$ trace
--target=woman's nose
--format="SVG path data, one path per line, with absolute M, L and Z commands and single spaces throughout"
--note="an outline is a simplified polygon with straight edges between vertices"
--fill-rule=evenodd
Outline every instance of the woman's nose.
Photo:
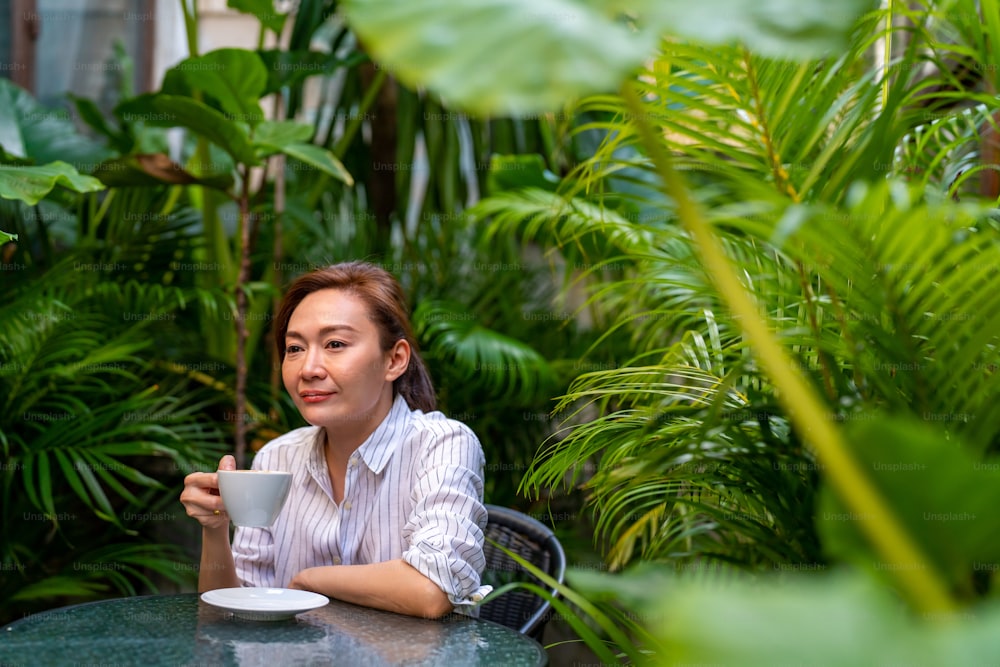
M 301 371 L 303 377 L 324 377 L 326 374 L 326 370 L 322 362 L 322 350 L 319 348 L 312 347 L 306 352 Z

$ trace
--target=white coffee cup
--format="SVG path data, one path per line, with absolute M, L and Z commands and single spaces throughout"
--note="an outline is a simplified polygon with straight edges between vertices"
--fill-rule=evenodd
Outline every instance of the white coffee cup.
M 219 470 L 218 475 L 219 490 L 227 512 L 235 525 L 246 527 L 267 527 L 272 525 L 284 504 L 291 486 L 292 473 L 281 471 L 240 470 L 230 471 Z

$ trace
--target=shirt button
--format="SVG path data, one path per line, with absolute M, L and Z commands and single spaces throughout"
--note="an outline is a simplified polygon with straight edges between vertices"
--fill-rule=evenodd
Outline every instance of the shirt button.
M 337 557 L 335 557 L 332 562 L 333 562 L 334 565 L 340 565 L 342 562 L 341 558 Z
M 476 593 L 471 596 L 472 601 L 477 602 L 481 601 L 483 598 L 482 594 Z
M 350 510 L 353 504 L 349 501 L 345 501 L 342 506 L 344 510 Z
M 358 460 L 357 456 L 352 456 L 349 460 L 349 465 L 352 467 L 357 465 L 358 461 Z

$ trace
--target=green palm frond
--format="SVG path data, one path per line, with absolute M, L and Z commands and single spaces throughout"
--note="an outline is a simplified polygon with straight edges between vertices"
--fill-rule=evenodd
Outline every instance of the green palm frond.
M 53 575 L 35 581 L 22 588 L 8 598 L 12 602 L 17 602 L 37 600 L 47 600 L 68 598 L 89 598 L 107 592 L 108 586 L 101 581 L 87 580 L 77 576 L 67 574 L 65 575 Z
M 948 71 L 928 80 L 918 66 L 932 29 L 918 24 L 902 67 L 872 68 L 868 56 L 884 16 L 876 12 L 864 21 L 850 50 L 821 61 L 791 63 L 757 57 L 740 49 L 669 42 L 640 82 L 642 108 L 662 132 L 657 136 L 685 176 L 743 283 L 776 335 L 827 400 L 832 420 L 859 419 L 859 405 L 878 406 L 943 421 L 984 452 L 996 441 L 998 420 L 988 409 L 996 395 L 997 291 L 989 287 L 1000 263 L 996 226 L 981 207 L 952 207 L 939 194 L 931 205 L 885 177 L 897 170 L 918 187 L 948 191 L 986 112 L 934 108 L 935 122 L 918 122 L 935 84 L 960 84 Z M 578 377 L 558 406 L 568 418 L 528 473 L 523 488 L 535 492 L 559 484 L 581 485 L 597 515 L 598 535 L 616 567 L 638 558 L 721 558 L 745 565 L 819 558 L 816 535 L 800 510 L 812 504 L 819 470 L 773 399 L 773 388 L 757 367 L 738 324 L 727 312 L 685 234 L 672 227 L 672 205 L 656 193 L 643 201 L 619 193 L 620 183 L 639 185 L 649 171 L 630 112 L 620 98 L 604 95 L 581 102 L 579 137 L 601 136 L 599 148 L 564 179 L 558 195 L 515 192 L 488 199 L 475 212 L 489 216 L 493 234 L 538 242 L 557 259 L 622 256 L 623 275 L 586 287 L 587 307 L 602 312 L 609 323 L 592 350 L 624 334 L 632 354 L 599 371 Z M 618 211 L 626 231 L 604 225 L 607 210 Z M 623 211 L 656 210 L 663 215 L 637 221 Z M 936 96 L 938 101 L 958 100 L 956 92 Z M 965 103 L 987 103 L 975 93 Z M 928 61 L 943 61 L 942 52 L 933 52 Z M 969 55 L 960 44 L 947 52 Z M 858 181 L 880 184 L 865 191 Z
M 163 457 L 176 461 L 202 450 L 202 455 L 219 448 L 213 443 L 220 435 L 207 425 L 184 424 L 194 416 L 173 408 L 177 400 L 156 396 L 158 390 L 150 388 L 108 405 L 82 405 L 74 411 L 31 411 L 28 415 L 48 416 L 53 420 L 31 438 L 22 440 L 15 432 L 12 439 L 21 442 L 22 449 L 15 457 L 23 467 L 25 487 L 38 509 L 54 514 L 54 498 L 43 490 L 52 488 L 56 479 L 60 487 L 67 484 L 86 505 L 107 521 L 117 521 L 109 494 L 114 494 L 129 502 L 136 502 L 136 498 L 124 484 L 163 488 L 160 483 L 128 463 L 131 457 Z M 42 490 L 36 498 L 34 488 Z
M 596 536 L 606 547 L 609 564 L 617 569 L 637 558 L 699 560 L 718 558 L 753 566 L 817 557 L 815 539 L 796 502 L 782 512 L 767 510 L 788 498 L 811 499 L 810 480 L 816 471 L 808 456 L 802 452 L 786 422 L 759 387 L 744 380 L 748 372 L 738 342 L 724 340 L 709 312 L 705 320 L 707 336 L 693 330 L 668 348 L 646 352 L 638 358 L 656 360 L 655 365 L 632 365 L 580 375 L 556 407 L 565 416 L 564 427 L 540 454 L 526 476 L 525 489 L 581 485 L 597 515 Z
M 427 358 L 448 364 L 464 383 L 486 390 L 495 396 L 510 397 L 520 395 L 529 401 L 532 396 L 545 395 L 553 387 L 554 376 L 547 360 L 529 345 L 483 326 L 467 311 L 452 304 L 431 301 L 420 304 L 414 313 L 413 320 L 416 334 L 424 342 Z
M 95 579 L 107 581 L 118 591 L 125 595 L 137 595 L 142 590 L 158 591 L 158 587 L 150 577 L 154 574 L 174 583 L 180 584 L 190 579 L 190 573 L 186 577 L 177 567 L 177 563 L 185 561 L 186 555 L 178 545 L 128 544 L 113 544 L 80 554 L 71 567 L 77 571 L 91 574 Z
M 645 109 L 662 129 L 664 143 L 677 157 L 677 166 L 696 182 L 714 184 L 694 194 L 714 201 L 734 190 L 748 200 L 788 199 L 794 201 L 829 193 L 836 197 L 853 177 L 875 174 L 881 156 L 891 156 L 893 145 L 877 122 L 879 88 L 864 70 L 864 43 L 835 59 L 798 64 L 755 57 L 740 48 L 709 47 L 669 42 L 641 83 Z M 581 109 L 608 115 L 606 122 L 585 127 L 581 130 L 607 129 L 607 139 L 593 159 L 579 166 L 577 179 L 591 189 L 621 162 L 622 146 L 637 143 L 634 125 L 628 122 L 629 113 L 619 98 L 599 97 L 582 102 Z
M 143 591 L 158 591 L 153 575 L 178 584 L 191 580 L 191 572 L 178 569 L 178 564 L 187 558 L 180 547 L 170 544 L 143 544 L 113 543 L 87 550 L 82 550 L 64 563 L 61 572 L 43 574 L 30 583 L 22 586 L 6 599 L 10 601 L 31 605 L 43 605 L 53 600 L 90 598 L 113 590 L 122 595 L 136 595 Z
M 785 245 L 785 251 L 801 258 L 825 258 L 814 267 L 822 288 L 837 298 L 820 307 L 832 332 L 841 332 L 838 357 L 849 360 L 857 377 L 864 377 L 858 390 L 889 408 L 908 411 L 931 420 L 948 422 L 979 450 L 989 446 L 997 436 L 1000 422 L 990 407 L 999 391 L 995 372 L 1000 294 L 989 286 L 996 280 L 1000 261 L 1000 231 L 987 215 L 990 209 L 973 205 L 957 206 L 947 202 L 917 203 L 907 190 L 888 184 L 854 191 L 854 208 L 846 214 L 833 214 L 828 210 L 816 210 Z
M 150 589 L 151 575 L 176 580 L 179 553 L 150 543 L 149 530 L 137 518 L 158 502 L 157 494 L 175 498 L 178 473 L 216 460 L 227 447 L 213 416 L 225 402 L 225 393 L 182 374 L 166 373 L 158 363 L 165 352 L 162 340 L 176 345 L 178 314 L 199 298 L 196 288 L 132 282 L 100 267 L 84 253 L 69 254 L 63 262 L 31 282 L 14 285 L 0 311 L 0 440 L 6 464 L 0 474 L 0 561 L 7 565 L 10 576 L 0 579 L 0 596 L 32 609 L 59 601 L 86 599 L 115 590 L 127 594 Z M 81 549 L 94 547 L 93 559 Z
M 532 188 L 498 194 L 484 200 L 468 211 L 469 215 L 478 218 L 491 217 L 491 223 L 483 235 L 483 244 L 492 243 L 498 233 L 514 234 L 527 241 L 538 241 L 578 251 L 582 259 L 592 262 L 611 256 L 625 257 L 632 253 L 640 253 L 648 249 L 653 238 L 646 231 L 616 211 L 579 198 L 568 201 L 556 193 Z
M 950 113 L 928 113 L 928 121 L 914 128 L 912 132 L 904 137 L 897 152 L 893 166 L 894 171 L 907 177 L 910 182 L 927 187 L 933 187 L 940 192 L 952 196 L 965 192 L 977 194 L 977 179 L 981 172 L 997 167 L 982 162 L 980 147 L 982 129 L 996 126 L 987 104 L 981 104 L 974 107 Z

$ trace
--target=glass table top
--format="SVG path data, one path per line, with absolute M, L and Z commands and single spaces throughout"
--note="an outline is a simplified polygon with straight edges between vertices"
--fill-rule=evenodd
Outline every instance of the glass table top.
M 425 620 L 357 606 L 337 601 L 284 621 L 254 621 L 237 618 L 232 613 L 201 601 L 196 594 L 121 598 L 66 607 L 31 615 L 0 629 L 0 664 L 25 666 L 74 664 L 157 665 L 255 665 L 274 667 L 289 665 L 506 665 L 547 665 L 546 653 L 536 641 L 498 624 L 453 615 L 440 620 Z

